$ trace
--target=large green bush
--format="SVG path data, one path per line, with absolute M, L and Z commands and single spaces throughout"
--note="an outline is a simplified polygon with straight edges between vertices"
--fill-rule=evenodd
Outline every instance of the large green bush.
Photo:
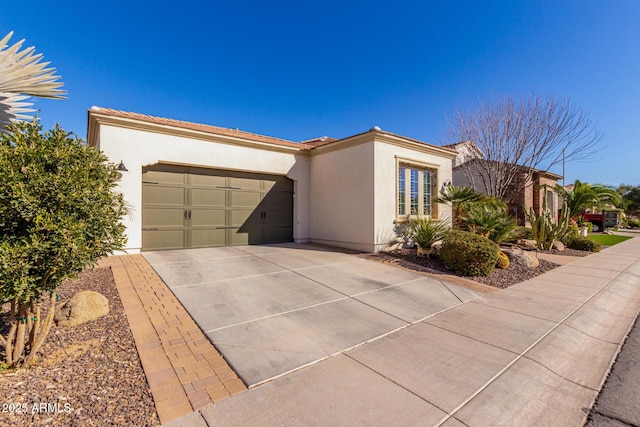
M 592 252 L 599 252 L 601 249 L 601 244 L 590 239 L 586 237 L 576 237 L 568 242 L 568 247 L 572 249 L 587 251 Z
M 62 281 L 94 264 L 102 257 L 124 246 L 124 227 L 119 220 L 126 212 L 122 196 L 114 192 L 117 182 L 117 172 L 114 166 L 106 164 L 106 157 L 94 148 L 87 147 L 80 139 L 73 137 L 58 126 L 43 134 L 41 125 L 35 119 L 32 123 L 20 122 L 7 126 L 8 133 L 0 135 L 0 175 L 2 182 L 0 189 L 0 303 L 10 303 L 9 331 L 0 341 L 4 348 L 6 364 L 16 366 L 29 366 L 52 325 L 55 308 L 55 291 Z M 41 301 L 45 296 L 50 302 L 46 315 L 41 316 Z
M 469 232 L 457 230 L 452 230 L 445 235 L 440 254 L 441 259 L 447 268 L 462 275 L 469 276 L 487 276 L 492 273 L 497 262 L 499 249 L 498 245 L 485 237 Z

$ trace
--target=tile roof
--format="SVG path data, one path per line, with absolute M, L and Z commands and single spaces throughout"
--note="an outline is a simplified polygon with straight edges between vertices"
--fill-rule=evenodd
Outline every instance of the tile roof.
M 266 143 L 280 146 L 293 147 L 303 150 L 313 148 L 311 145 L 303 146 L 299 143 L 279 138 L 266 136 L 236 129 L 227 128 L 210 125 L 148 115 L 100 107 L 91 107 L 90 112 L 96 113 L 109 116 L 135 120 L 150 123 L 192 130 L 213 134 L 237 137 L 253 141 Z

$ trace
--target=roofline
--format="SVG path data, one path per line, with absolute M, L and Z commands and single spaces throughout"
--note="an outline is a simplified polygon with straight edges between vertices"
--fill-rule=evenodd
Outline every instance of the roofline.
M 316 146 L 311 150 L 311 154 L 315 155 L 332 151 L 372 141 L 377 141 L 415 150 L 425 153 L 438 155 L 450 159 L 455 158 L 458 153 L 452 149 L 430 144 L 414 139 L 381 130 L 373 129 L 368 131 L 338 140 L 330 141 L 325 144 Z
M 545 175 L 549 177 L 554 178 L 558 180 L 563 178 L 563 176 L 552 172 L 538 169 L 531 167 L 520 165 L 516 165 L 523 169 L 531 169 L 534 174 L 538 174 Z M 476 161 L 480 161 L 489 162 L 490 160 L 483 159 L 479 158 L 474 158 L 476 159 L 471 159 L 466 162 L 454 167 L 453 170 L 461 169 L 468 163 Z
M 143 115 L 138 113 L 129 113 L 122 111 L 96 107 L 92 107 L 88 112 L 87 140 L 89 145 L 96 146 L 98 137 L 98 129 L 100 125 L 108 125 L 128 129 L 144 131 L 203 140 L 210 142 L 217 142 L 263 149 L 271 151 L 289 152 L 306 152 L 308 148 L 294 142 L 242 131 L 195 123 Z M 160 123 L 164 120 L 168 123 Z
M 94 146 L 98 145 L 98 129 L 100 125 L 106 125 L 129 129 L 179 136 L 207 141 L 231 144 L 282 152 L 296 152 L 302 154 L 319 154 L 344 148 L 350 146 L 373 141 L 379 141 L 451 159 L 455 158 L 458 153 L 455 149 L 433 145 L 417 140 L 374 128 L 368 131 L 341 139 L 329 139 L 315 143 L 300 143 L 243 131 L 202 124 L 152 116 L 99 107 L 91 107 L 88 111 L 87 140 L 88 144 Z

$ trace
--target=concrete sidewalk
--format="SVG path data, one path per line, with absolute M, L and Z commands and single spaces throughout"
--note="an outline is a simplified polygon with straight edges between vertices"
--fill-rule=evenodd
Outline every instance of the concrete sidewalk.
M 497 425 L 582 425 L 624 340 L 640 309 L 640 239 L 631 239 L 597 254 L 578 260 L 508 289 L 470 301 L 362 346 L 342 353 L 174 421 L 170 425 L 230 426 L 313 425 L 463 425 L 474 426 Z

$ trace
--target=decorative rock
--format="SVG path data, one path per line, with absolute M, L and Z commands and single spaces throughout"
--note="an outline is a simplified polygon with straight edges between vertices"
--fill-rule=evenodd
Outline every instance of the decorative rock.
M 108 299 L 100 293 L 92 291 L 83 291 L 78 293 L 62 305 L 55 315 L 55 320 L 59 326 L 76 326 L 91 320 L 97 319 L 109 313 Z
M 518 243 L 519 245 L 532 248 L 537 248 L 537 243 L 535 240 L 529 239 L 522 239 L 518 241 Z
M 431 248 L 434 255 L 439 256 L 442 248 L 443 241 L 441 240 L 438 241 L 432 244 Z
M 552 248 L 558 251 L 563 251 L 565 250 L 565 246 L 561 241 L 555 240 L 553 243 Z
M 537 257 L 533 256 L 519 248 L 513 247 L 509 249 L 501 249 L 507 255 L 511 262 L 522 265 L 529 268 L 535 268 L 539 266 L 539 261 Z

